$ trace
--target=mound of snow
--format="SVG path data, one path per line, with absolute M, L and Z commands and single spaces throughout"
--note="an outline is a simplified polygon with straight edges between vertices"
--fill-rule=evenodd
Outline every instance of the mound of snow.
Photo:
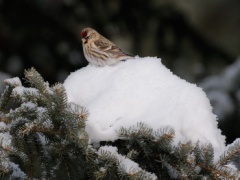
M 65 81 L 64 85 L 66 89 L 69 101 L 86 107 L 89 111 L 90 115 L 86 124 L 86 129 L 92 141 L 113 141 L 118 139 L 117 131 L 122 126 L 128 128 L 132 126 L 136 126 L 138 122 L 143 122 L 155 130 L 169 126 L 175 129 L 175 143 L 182 141 L 191 140 L 195 142 L 199 141 L 204 144 L 208 143 L 212 144 L 216 152 L 223 152 L 225 145 L 225 137 L 221 135 L 221 131 L 217 127 L 216 117 L 212 112 L 212 108 L 205 94 L 202 89 L 181 79 L 175 75 L 161 63 L 160 59 L 151 57 L 139 58 L 119 63 L 113 66 L 99 67 L 90 65 L 75 72 L 70 74 Z

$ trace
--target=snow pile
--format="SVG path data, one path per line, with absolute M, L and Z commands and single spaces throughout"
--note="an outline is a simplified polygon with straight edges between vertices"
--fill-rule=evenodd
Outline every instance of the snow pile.
M 92 141 L 113 141 L 118 139 L 117 131 L 122 127 L 128 128 L 132 126 L 136 126 L 138 122 L 143 122 L 155 130 L 166 127 L 170 127 L 174 128 L 176 137 L 174 143 L 181 141 L 191 140 L 195 142 L 199 141 L 204 144 L 211 142 L 216 152 L 223 152 L 225 145 L 225 137 L 221 135 L 221 131 L 217 127 L 216 117 L 212 112 L 212 108 L 204 92 L 195 85 L 187 82 L 174 75 L 171 71 L 161 64 L 160 59 L 151 57 L 144 58 L 138 58 L 119 63 L 113 66 L 99 67 L 89 65 L 71 74 L 65 81 L 64 85 L 66 89 L 69 101 L 84 106 L 88 109 L 90 114 L 86 125 L 86 129 Z

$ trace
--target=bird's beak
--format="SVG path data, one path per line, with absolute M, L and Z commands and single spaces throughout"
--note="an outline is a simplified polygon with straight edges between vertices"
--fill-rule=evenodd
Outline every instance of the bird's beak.
M 85 44 L 87 40 L 84 38 L 83 37 L 82 42 Z

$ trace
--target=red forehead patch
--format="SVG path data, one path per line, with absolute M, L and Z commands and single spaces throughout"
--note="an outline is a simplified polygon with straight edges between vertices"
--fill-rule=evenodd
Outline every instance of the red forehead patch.
M 81 37 L 84 38 L 87 36 L 87 32 L 86 31 L 82 31 L 81 33 Z

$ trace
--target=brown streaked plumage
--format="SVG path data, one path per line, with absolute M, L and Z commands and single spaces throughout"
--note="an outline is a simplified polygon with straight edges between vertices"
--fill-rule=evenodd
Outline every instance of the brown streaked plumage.
M 106 38 L 101 35 L 95 30 L 91 28 L 86 28 L 81 31 L 82 44 L 83 46 L 84 55 L 88 62 L 95 65 L 100 66 L 112 65 L 122 60 L 133 58 L 135 58 L 125 53 L 118 47 L 113 43 Z

